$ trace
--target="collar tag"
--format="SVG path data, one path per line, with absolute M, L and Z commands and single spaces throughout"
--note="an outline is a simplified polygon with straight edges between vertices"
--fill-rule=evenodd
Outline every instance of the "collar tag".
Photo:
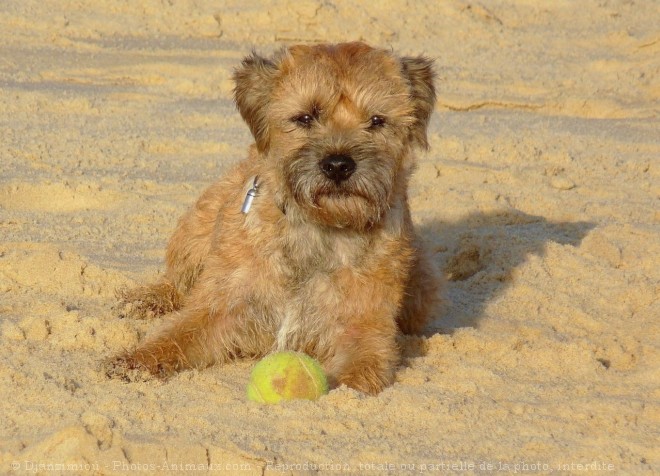
M 258 176 L 254 176 L 251 187 L 246 194 L 243 204 L 240 211 L 244 214 L 248 213 L 252 205 L 253 200 L 257 194 L 259 186 L 258 180 Z

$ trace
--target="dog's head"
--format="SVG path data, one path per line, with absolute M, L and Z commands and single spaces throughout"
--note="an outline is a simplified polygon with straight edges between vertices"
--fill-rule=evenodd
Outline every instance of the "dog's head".
M 432 62 L 424 57 L 398 57 L 384 50 L 372 48 L 362 43 L 347 43 L 335 45 L 296 46 L 283 50 L 269 60 L 254 54 L 247 57 L 234 75 L 236 104 L 253 135 L 260 155 L 277 173 L 279 192 L 285 208 L 297 207 L 305 217 L 328 226 L 361 229 L 376 225 L 392 205 L 398 194 L 405 196 L 407 178 L 412 168 L 412 150 L 416 147 L 427 148 L 426 128 L 435 102 Z

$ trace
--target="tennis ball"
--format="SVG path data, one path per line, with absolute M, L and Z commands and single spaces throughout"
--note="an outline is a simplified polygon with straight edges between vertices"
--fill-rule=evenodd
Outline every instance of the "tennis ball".
M 247 392 L 248 399 L 260 403 L 277 403 L 283 400 L 302 399 L 314 400 L 328 392 L 328 385 L 326 377 L 319 363 L 314 359 L 303 353 L 287 351 L 270 354 L 258 362 L 252 370 Z

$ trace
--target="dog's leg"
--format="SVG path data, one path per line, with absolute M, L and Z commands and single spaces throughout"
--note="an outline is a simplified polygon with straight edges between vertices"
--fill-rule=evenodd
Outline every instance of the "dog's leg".
M 226 288 L 217 288 L 212 269 L 217 269 L 218 262 L 210 257 L 206 271 L 207 275 L 200 277 L 182 309 L 171 316 L 171 323 L 159 333 L 143 342 L 135 349 L 115 357 L 104 364 L 107 376 L 129 380 L 143 379 L 148 374 L 164 378 L 182 370 L 204 368 L 215 363 L 223 363 L 237 356 L 259 357 L 273 346 L 274 334 L 264 329 L 275 327 L 275 323 L 264 319 L 259 310 L 255 316 L 254 305 L 249 302 L 249 284 L 238 287 L 247 294 L 228 294 Z
M 154 284 L 119 289 L 117 293 L 118 298 L 123 305 L 120 312 L 124 316 L 139 318 L 155 317 L 181 309 L 184 299 L 189 293 L 203 268 L 203 264 L 210 251 L 219 211 L 225 200 L 226 190 L 220 181 L 207 189 L 194 206 L 180 218 L 175 231 L 168 244 L 166 256 L 166 271 L 164 276 Z
M 415 253 L 405 292 L 403 304 L 397 320 L 398 327 L 404 334 L 421 334 L 434 311 L 438 311 L 441 300 L 439 294 L 441 286 L 441 281 L 425 249 L 419 243 L 414 249 Z
M 337 324 L 329 327 L 327 355 L 320 353 L 319 357 L 333 385 L 343 384 L 369 394 L 376 394 L 393 382 L 395 368 L 399 360 L 399 353 L 396 343 L 397 328 L 395 319 L 403 294 L 403 286 L 397 277 L 393 279 L 388 269 L 379 275 L 366 276 L 352 273 L 343 273 L 343 278 L 335 278 L 337 294 L 325 301 L 323 313 L 336 316 Z
M 132 380 L 143 378 L 143 372 L 162 378 L 167 377 L 178 371 L 191 368 L 203 368 L 213 363 L 215 359 L 213 355 L 209 350 L 211 333 L 210 323 L 208 312 L 202 309 L 186 308 L 177 317 L 174 323 L 158 335 L 141 344 L 135 349 L 113 358 L 106 363 L 105 369 L 108 376 Z
M 207 290 L 196 288 L 191 296 L 190 302 L 207 303 L 203 306 L 187 306 L 173 316 L 172 323 L 158 334 L 142 343 L 135 349 L 115 357 L 105 363 L 106 375 L 127 380 L 139 380 L 150 374 L 157 377 L 166 378 L 177 372 L 188 369 L 201 369 L 216 363 L 223 363 L 238 355 L 258 357 L 264 353 L 263 349 L 272 348 L 273 338 L 271 334 L 260 333 L 258 329 L 246 315 L 249 311 L 249 306 L 244 303 L 228 308 L 218 303 L 212 303 L 208 298 Z
M 335 385 L 345 384 L 350 387 L 369 394 L 376 394 L 393 382 L 395 368 L 399 360 L 399 355 L 395 340 L 396 328 L 393 324 L 389 326 L 382 323 L 363 321 L 347 327 L 339 340 L 334 356 L 325 366 L 331 381 Z

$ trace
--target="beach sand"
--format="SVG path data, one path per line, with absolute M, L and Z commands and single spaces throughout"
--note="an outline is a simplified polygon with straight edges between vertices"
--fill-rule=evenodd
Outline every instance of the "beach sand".
M 656 1 L 382 1 L 212 1 L 9 0 L 0 7 L 0 473 L 87 474 L 218 474 L 393 474 L 502 472 L 582 474 L 660 472 L 660 206 L 660 8 Z M 245 155 L 252 138 L 231 102 L 231 71 L 253 47 L 266 54 L 284 44 L 360 39 L 405 54 L 424 54 L 436 59 L 438 101 L 430 128 L 430 151 L 421 155 L 409 196 L 414 220 L 448 280 L 445 309 L 421 336 L 400 339 L 403 357 L 393 385 L 374 398 L 341 386 L 320 399 L 266 407 L 245 401 L 251 360 L 182 373 L 166 382 L 125 383 L 105 378 L 100 361 L 132 345 L 158 327 L 158 322 L 118 318 L 115 288 L 148 281 L 163 271 L 164 246 L 178 219 L 204 188 Z

